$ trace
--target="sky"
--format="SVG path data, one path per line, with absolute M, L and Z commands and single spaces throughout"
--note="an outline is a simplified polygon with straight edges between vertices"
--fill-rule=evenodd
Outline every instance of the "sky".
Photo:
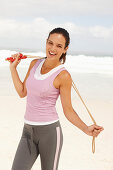
M 69 32 L 71 41 L 69 48 L 69 52 L 74 53 L 78 52 L 100 54 L 113 55 L 113 0 L 15 0 L 0 0 L 0 49 L 6 49 L 8 48 L 13 49 L 17 48 L 18 49 L 40 50 L 45 51 L 46 39 L 48 34 L 53 28 L 57 27 L 61 27 L 65 28 Z

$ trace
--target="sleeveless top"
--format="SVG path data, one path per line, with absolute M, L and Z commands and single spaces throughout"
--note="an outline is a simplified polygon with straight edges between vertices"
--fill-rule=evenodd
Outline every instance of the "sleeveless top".
M 28 124 L 35 125 L 41 125 L 50 124 L 59 120 L 59 117 L 55 107 L 56 103 L 57 100 L 60 93 L 59 94 L 59 89 L 55 88 L 53 84 L 53 82 L 55 78 L 61 71 L 66 70 L 62 63 L 61 65 L 60 65 L 54 68 L 47 73 L 45 74 L 41 74 L 41 68 L 45 60 L 45 58 L 43 59 L 39 59 L 35 64 L 30 71 L 30 73 L 26 81 L 27 97 L 26 105 L 26 109 L 24 117 L 24 122 Z

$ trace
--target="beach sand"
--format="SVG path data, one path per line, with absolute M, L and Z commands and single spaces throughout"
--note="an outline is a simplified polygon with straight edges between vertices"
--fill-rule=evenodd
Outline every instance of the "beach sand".
M 56 107 L 59 117 L 63 133 L 64 140 L 60 158 L 59 163 L 59 170 L 76 170 L 74 169 L 83 170 L 85 169 L 90 170 L 113 170 L 113 97 L 112 81 L 110 76 L 101 76 L 100 80 L 100 75 L 88 74 L 72 74 L 73 79 L 79 89 L 79 91 L 84 100 L 85 103 L 92 114 L 97 124 L 104 127 L 104 131 L 96 138 L 95 137 L 95 142 L 96 146 L 94 155 L 92 152 L 92 137 L 87 135 L 75 126 L 70 122 L 68 121 L 63 112 L 61 104 L 60 97 L 57 99 Z M 13 85 L 8 69 L 2 68 L 0 74 L 1 81 L 0 86 L 0 117 L 1 115 L 0 124 L 0 161 L 1 161 L 0 165 L 0 169 L 5 170 L 10 170 L 11 168 L 15 153 L 22 133 L 22 129 L 24 124 L 24 117 L 26 105 L 26 98 L 20 98 L 16 92 Z M 72 87 L 72 104 L 74 109 L 80 117 L 87 125 L 91 125 L 93 123 L 85 108 L 80 99 L 74 91 Z M 40 155 L 36 161 L 31 170 L 41 170 Z M 25 70 L 23 75 L 21 77 L 22 81 L 25 74 Z M 102 80 L 105 80 L 103 84 L 104 85 L 102 88 Z M 92 84 L 94 85 L 92 88 Z

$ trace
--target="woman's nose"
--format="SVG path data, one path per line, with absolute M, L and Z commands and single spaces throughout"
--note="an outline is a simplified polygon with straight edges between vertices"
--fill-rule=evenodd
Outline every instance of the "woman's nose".
M 56 46 L 53 45 L 51 48 L 52 53 L 53 52 L 56 52 Z

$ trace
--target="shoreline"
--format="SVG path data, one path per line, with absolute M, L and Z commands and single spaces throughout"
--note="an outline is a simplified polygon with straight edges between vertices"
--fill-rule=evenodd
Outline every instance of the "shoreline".
M 92 73 L 76 73 L 70 72 L 72 79 L 78 90 L 81 96 L 84 100 L 97 99 L 97 98 L 101 100 L 108 101 L 112 102 L 113 100 L 113 76 L 108 74 Z M 0 96 L 16 96 L 17 94 L 17 93 L 15 89 L 13 84 L 11 75 L 10 70 L 9 68 L 4 67 L 1 69 L 0 67 L 0 81 L 1 79 L 0 86 Z M 28 69 L 27 67 L 25 68 L 17 67 L 17 70 L 20 78 L 22 82 L 23 82 L 26 75 Z M 72 86 L 72 98 L 77 95 Z

